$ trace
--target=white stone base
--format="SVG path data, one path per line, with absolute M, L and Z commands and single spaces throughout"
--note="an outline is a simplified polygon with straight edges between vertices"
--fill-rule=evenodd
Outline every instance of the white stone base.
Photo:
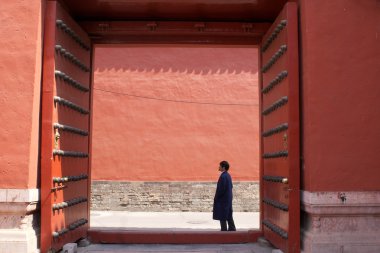
M 380 192 L 308 192 L 304 191 L 301 196 L 302 204 L 301 241 L 303 253 L 371 253 L 380 252 Z
M 39 236 L 40 226 L 39 217 L 40 215 L 37 208 L 38 204 L 39 196 L 37 189 L 0 189 L 0 253 L 39 253 Z
M 14 252 L 21 253 L 36 253 L 40 252 L 38 248 L 38 243 L 37 236 L 34 230 L 30 229 L 28 230 L 24 230 L 0 229 L 0 253 L 16 253 Z

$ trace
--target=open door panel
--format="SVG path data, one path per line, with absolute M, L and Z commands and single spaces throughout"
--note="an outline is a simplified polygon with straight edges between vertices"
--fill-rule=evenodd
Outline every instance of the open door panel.
M 298 34 L 297 3 L 290 2 L 286 4 L 274 23 L 263 38 L 261 46 L 261 93 L 260 97 L 261 111 L 261 156 L 261 170 L 262 174 L 261 183 L 261 208 L 262 212 L 261 218 L 264 237 L 274 245 L 286 253 L 295 253 L 300 251 L 300 138 L 299 115 L 299 85 L 298 54 Z
M 87 35 L 62 7 L 55 1 L 47 1 L 44 33 L 42 103 L 41 171 L 41 252 L 55 252 L 62 248 L 64 244 L 76 241 L 87 236 L 89 216 L 89 148 L 90 104 L 91 56 L 91 42 Z

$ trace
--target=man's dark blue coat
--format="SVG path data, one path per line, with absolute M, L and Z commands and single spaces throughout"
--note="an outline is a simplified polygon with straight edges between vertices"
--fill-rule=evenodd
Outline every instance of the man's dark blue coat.
M 213 214 L 213 219 L 218 220 L 228 220 L 232 219 L 232 212 L 233 214 L 232 205 L 232 198 L 233 200 L 232 190 L 233 186 L 231 177 L 227 171 L 226 171 L 222 173 L 221 172 L 217 185 L 217 187 L 214 199 Z

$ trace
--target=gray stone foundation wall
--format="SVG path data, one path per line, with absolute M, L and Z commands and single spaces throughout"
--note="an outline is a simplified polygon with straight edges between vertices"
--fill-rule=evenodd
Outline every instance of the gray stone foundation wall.
M 216 182 L 135 182 L 113 181 L 92 181 L 91 206 L 91 210 L 133 211 L 150 211 L 155 212 L 166 211 L 201 212 L 212 212 L 213 200 L 216 188 Z M 259 211 L 259 182 L 234 182 L 233 194 L 234 194 L 233 204 L 234 212 L 254 212 Z

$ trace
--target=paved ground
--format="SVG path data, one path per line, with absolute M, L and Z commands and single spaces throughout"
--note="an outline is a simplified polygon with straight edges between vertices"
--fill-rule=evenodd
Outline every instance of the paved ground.
M 120 245 L 116 244 L 108 245 L 91 245 L 87 247 L 83 248 L 78 248 L 78 253 L 86 253 L 91 252 L 98 253 L 119 253 L 123 252 L 132 253 L 132 252 L 137 253 L 175 253 L 173 252 L 180 253 L 272 253 L 272 248 L 260 245 L 256 243 L 254 244 L 234 244 L 200 245 Z
M 173 230 L 184 230 L 195 229 L 199 230 L 203 229 L 212 230 L 220 230 L 219 221 L 212 220 L 212 213 L 204 212 L 136 212 L 114 211 L 91 211 L 90 226 L 92 227 L 115 227 L 133 229 L 133 230 L 140 229 L 152 229 L 169 228 Z M 234 215 L 235 224 L 238 230 L 241 229 L 259 229 L 259 212 L 235 212 Z
M 212 213 L 180 212 L 134 212 L 112 211 L 102 212 L 104 211 L 91 211 L 91 228 L 99 227 L 108 228 L 124 228 L 130 230 L 141 230 L 145 229 L 154 230 L 160 229 L 183 230 L 220 230 L 219 222 L 212 220 Z M 273 248 L 265 245 L 260 245 L 256 243 L 250 243 L 248 244 L 213 244 L 191 245 L 185 245 L 147 244 L 143 245 L 119 244 L 96 244 L 82 248 L 78 248 L 78 253 L 86 253 L 91 252 L 98 253 L 119 253 L 123 252 L 146 253 L 172 253 L 176 252 L 181 253 L 272 253 Z M 251 228 L 259 228 L 259 213 L 251 213 L 237 212 L 233 215 L 238 230 L 245 230 Z

